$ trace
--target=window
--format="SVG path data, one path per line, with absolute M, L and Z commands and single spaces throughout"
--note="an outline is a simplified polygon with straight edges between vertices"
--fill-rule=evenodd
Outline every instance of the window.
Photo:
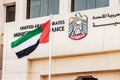
M 71 3 L 71 10 L 72 12 L 75 11 L 85 10 L 90 9 L 104 7 L 109 6 L 109 0 L 72 0 Z
M 59 12 L 59 0 L 27 0 L 27 19 L 32 18 L 34 18 L 43 16 L 47 16 L 51 14 L 58 14 Z
M 12 6 L 6 6 L 6 22 L 10 22 L 15 21 L 15 5 L 10 5 Z

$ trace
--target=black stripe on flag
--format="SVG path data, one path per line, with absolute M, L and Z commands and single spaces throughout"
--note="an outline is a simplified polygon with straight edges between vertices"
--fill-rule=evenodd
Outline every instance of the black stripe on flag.
M 28 55 L 36 49 L 36 48 L 39 44 L 39 39 L 35 44 L 23 50 L 16 53 L 17 57 L 20 58 L 21 58 Z

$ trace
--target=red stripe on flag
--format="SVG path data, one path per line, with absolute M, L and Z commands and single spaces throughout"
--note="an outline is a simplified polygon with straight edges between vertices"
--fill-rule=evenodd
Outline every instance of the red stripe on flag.
M 41 35 L 40 38 L 39 43 L 42 44 L 40 43 L 45 43 L 49 42 L 49 38 L 50 28 L 50 20 L 46 22 L 47 23 L 42 24 L 41 29 L 42 27 L 42 31 L 43 30 Z

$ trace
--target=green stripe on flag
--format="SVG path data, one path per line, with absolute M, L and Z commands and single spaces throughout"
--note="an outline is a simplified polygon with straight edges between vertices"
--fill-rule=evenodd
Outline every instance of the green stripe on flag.
M 38 27 L 38 28 L 24 35 L 15 41 L 11 43 L 11 47 L 13 48 L 19 45 L 32 37 L 42 32 L 42 31 L 41 27 Z

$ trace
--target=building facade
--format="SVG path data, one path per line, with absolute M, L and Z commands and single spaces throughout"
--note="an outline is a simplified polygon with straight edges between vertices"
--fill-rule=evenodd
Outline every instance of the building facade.
M 2 62 L 3 56 L 2 58 L 3 54 L 3 34 L 4 36 L 3 31 L 3 23 L 4 25 L 3 18 L 4 20 L 3 13 L 3 4 L 2 6 L 3 1 L 0 1 L 0 18 L 1 16 L 0 21 L 0 80 L 2 80 Z
M 109 80 L 120 80 L 120 63 L 119 65 L 120 60 L 119 56 L 120 56 L 120 18 L 120 0 L 0 0 L 0 58 L 0 68 L 1 80 L 48 80 L 48 76 L 49 70 L 48 71 L 49 59 L 49 55 L 51 51 L 52 56 L 51 71 L 51 79 L 54 80 Z M 33 52 L 28 55 L 21 58 L 17 57 L 13 48 L 11 48 L 11 43 L 30 31 L 31 31 L 38 27 L 44 23 L 49 20 L 51 20 L 51 26 L 50 31 L 51 37 L 48 43 L 43 44 L 39 44 L 37 48 Z

